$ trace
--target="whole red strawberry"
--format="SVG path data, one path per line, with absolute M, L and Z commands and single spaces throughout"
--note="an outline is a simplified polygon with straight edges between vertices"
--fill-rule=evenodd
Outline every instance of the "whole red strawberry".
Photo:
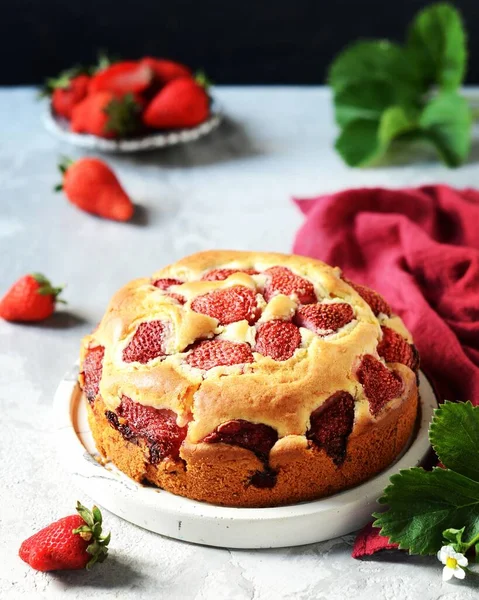
M 144 64 L 150 67 L 154 73 L 156 78 L 163 84 L 178 78 L 185 77 L 192 77 L 192 73 L 190 69 L 184 65 L 170 60 L 150 57 L 145 57 L 141 60 L 141 64 Z
M 88 95 L 85 99 L 73 107 L 70 127 L 73 132 L 80 133 L 87 133 L 101 137 L 109 138 L 124 137 L 137 133 L 141 126 L 140 113 L 142 109 L 141 100 L 132 94 L 127 94 L 121 97 L 111 92 L 105 91 Z
M 204 88 L 191 78 L 180 78 L 169 82 L 153 99 L 147 107 L 143 114 L 143 121 L 147 126 L 158 129 L 171 129 L 195 126 L 205 121 L 209 115 L 209 97 Z
M 73 107 L 85 98 L 88 92 L 88 87 L 90 78 L 86 70 L 81 67 L 75 67 L 61 73 L 57 77 L 47 79 L 40 93 L 40 97 L 50 97 L 53 110 L 56 115 L 70 119 Z
M 53 91 L 51 99 L 52 108 L 57 115 L 70 119 L 74 107 L 85 98 L 87 94 L 89 81 L 90 79 L 88 75 L 83 74 L 72 78 L 64 85 L 58 85 Z
M 63 189 L 67 197 L 74 205 L 87 212 L 109 219 L 121 221 L 127 221 L 133 216 L 134 206 L 112 170 L 107 164 L 99 159 L 86 157 L 74 162 L 66 159 L 59 167 L 63 177 L 62 183 L 54 189 L 58 191 Z
M 19 550 L 19 557 L 35 569 L 41 571 L 68 570 L 90 568 L 97 562 L 103 562 L 107 557 L 110 534 L 102 537 L 102 516 L 100 511 L 95 505 L 91 511 L 78 502 L 76 508 L 78 514 L 68 516 L 53 523 L 38 532 L 23 542 Z
M 124 61 L 115 63 L 100 71 L 92 77 L 89 86 L 89 94 L 107 91 L 115 94 L 140 93 L 146 90 L 152 82 L 154 75 L 154 71 L 147 63 L 134 61 Z
M 54 311 L 56 302 L 63 302 L 63 300 L 59 300 L 58 295 L 62 292 L 63 287 L 53 287 L 50 282 L 44 275 L 37 273 L 33 273 L 22 277 L 11 287 L 0 301 L 0 317 L 8 321 L 38 321 L 48 318 Z

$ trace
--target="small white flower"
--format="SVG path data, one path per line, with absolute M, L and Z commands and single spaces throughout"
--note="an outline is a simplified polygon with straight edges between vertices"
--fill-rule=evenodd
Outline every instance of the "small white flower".
M 465 570 L 460 567 L 465 567 L 469 564 L 467 558 L 462 554 L 454 551 L 454 549 L 450 546 L 443 546 L 437 554 L 437 558 L 445 565 L 443 571 L 443 581 L 448 581 L 453 577 L 460 579 L 464 579 L 465 575 Z

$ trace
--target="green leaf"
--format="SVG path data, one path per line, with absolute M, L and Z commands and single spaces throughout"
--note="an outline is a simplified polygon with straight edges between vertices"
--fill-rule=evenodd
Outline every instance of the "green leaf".
M 374 41 L 361 41 L 353 43 L 340 53 L 332 63 L 328 73 L 328 83 L 332 86 L 336 93 L 353 84 L 362 84 L 373 81 L 378 84 L 385 83 L 393 86 L 396 99 L 406 103 L 415 103 L 422 83 L 414 64 L 411 64 L 406 51 L 398 45 L 385 40 L 378 40 Z
M 458 88 L 463 80 L 465 74 L 467 60 L 466 35 L 459 12 L 449 3 L 439 3 L 427 7 L 418 13 L 410 27 L 408 33 L 407 49 L 410 54 L 410 60 L 419 65 L 425 87 L 436 84 L 445 90 L 454 90 Z
M 419 119 L 419 125 L 425 136 L 430 142 L 434 144 L 442 160 L 450 167 L 456 167 L 463 163 L 469 154 L 471 145 L 472 112 L 466 100 L 456 92 L 441 92 L 426 105 Z
M 394 139 L 411 131 L 417 127 L 416 121 L 412 116 L 407 114 L 404 108 L 397 106 L 391 106 L 382 113 L 378 135 L 379 141 L 384 152 Z
M 339 125 L 343 127 L 353 121 L 362 119 L 379 121 L 384 110 L 395 103 L 395 91 L 393 86 L 387 82 L 369 81 L 362 83 L 354 82 L 340 89 L 334 96 L 335 114 L 336 120 Z
M 431 472 L 415 467 L 401 472 L 391 477 L 391 482 L 378 502 L 389 505 L 389 510 L 384 513 L 375 513 L 376 520 L 374 526 L 381 528 L 381 533 L 400 545 L 401 549 L 406 549 L 415 554 L 433 554 L 441 548 L 443 531 L 449 528 L 464 528 L 466 538 L 471 539 L 479 534 L 479 483 L 452 471 L 435 467 Z
M 379 149 L 378 132 L 379 126 L 378 122 L 365 119 L 358 119 L 348 124 L 342 131 L 336 141 L 335 147 L 345 162 L 351 167 L 363 166 L 369 163 L 378 155 Z
M 448 542 L 450 542 L 456 544 L 462 544 L 462 536 L 464 532 L 464 527 L 460 529 L 449 528 L 444 531 L 443 532 L 443 538 Z
M 382 112 L 379 122 L 363 118 L 350 122 L 345 126 L 337 140 L 335 147 L 349 166 L 365 166 L 379 160 L 386 152 L 390 144 L 395 138 L 412 130 L 416 127 L 416 122 L 407 115 L 405 110 L 399 106 L 392 106 Z
M 429 439 L 440 461 L 448 468 L 479 483 L 479 407 L 473 407 L 471 403 L 453 403 L 447 401 L 435 410 L 433 419 L 429 429 Z
M 141 118 L 140 120 L 141 107 L 131 92 L 120 98 L 115 98 L 110 101 L 104 110 L 108 117 L 106 128 L 106 132 L 112 132 L 122 137 L 132 135 L 138 132 L 141 127 Z

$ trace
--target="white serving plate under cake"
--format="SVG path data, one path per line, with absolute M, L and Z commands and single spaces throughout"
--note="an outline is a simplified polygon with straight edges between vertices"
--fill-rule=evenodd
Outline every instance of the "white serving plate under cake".
M 371 513 L 378 509 L 377 500 L 388 483 L 390 476 L 402 469 L 419 465 L 429 451 L 428 427 L 437 404 L 433 389 L 424 375 L 420 372 L 420 408 L 416 432 L 407 449 L 393 465 L 363 484 L 323 499 L 292 505 L 269 508 L 236 508 L 217 506 L 174 495 L 163 490 L 142 485 L 130 479 L 109 463 L 103 464 L 96 449 L 87 420 L 86 402 L 77 382 L 78 370 L 77 365 L 65 375 L 55 394 L 54 407 L 57 427 L 55 433 L 60 458 L 78 486 L 101 506 L 128 521 L 156 533 L 188 542 L 228 548 L 270 548 L 302 545 L 322 541 L 350 533 L 365 525 L 371 518 Z

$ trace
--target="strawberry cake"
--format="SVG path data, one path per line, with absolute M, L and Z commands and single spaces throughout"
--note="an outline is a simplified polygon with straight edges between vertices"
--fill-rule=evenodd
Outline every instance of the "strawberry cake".
M 418 409 L 418 355 L 409 332 L 379 293 L 348 280 L 339 269 L 309 258 L 280 254 L 225 251 L 211 251 L 194 254 L 147 277 L 132 281 L 115 294 L 98 328 L 82 340 L 80 382 L 87 402 L 90 426 L 99 452 L 131 478 L 188 498 L 221 505 L 241 507 L 265 507 L 317 499 L 361 483 L 391 464 L 400 455 L 413 431 Z

